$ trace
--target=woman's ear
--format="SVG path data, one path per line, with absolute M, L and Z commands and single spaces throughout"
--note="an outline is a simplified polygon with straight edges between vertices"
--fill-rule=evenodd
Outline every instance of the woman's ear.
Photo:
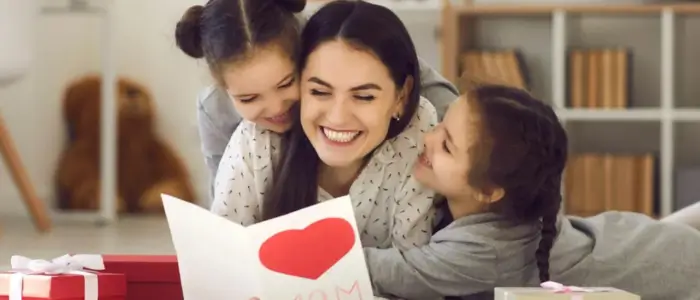
M 479 194 L 479 197 L 477 197 L 478 201 L 483 203 L 488 204 L 494 203 L 499 201 L 502 200 L 505 195 L 505 190 L 502 188 L 496 188 L 492 189 L 488 192 L 483 192 Z
M 505 195 L 505 190 L 502 188 L 497 188 L 493 190 L 489 196 L 488 194 L 489 203 L 494 203 L 499 201 L 503 199 Z
M 393 112 L 392 116 L 398 120 L 404 113 L 404 109 L 410 95 L 414 86 L 414 80 L 412 76 L 407 76 L 406 80 L 401 88 L 398 92 L 398 96 L 396 106 Z

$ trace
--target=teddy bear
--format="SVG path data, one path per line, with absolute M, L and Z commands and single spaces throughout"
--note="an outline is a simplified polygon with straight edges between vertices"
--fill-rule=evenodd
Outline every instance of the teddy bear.
M 168 194 L 186 201 L 195 202 L 194 195 L 188 173 L 182 161 L 171 147 L 158 136 L 155 129 L 155 111 L 152 97 L 145 87 L 130 79 L 118 78 L 116 90 L 117 122 L 117 189 L 116 202 L 120 213 L 154 213 L 163 212 L 161 193 Z M 55 179 L 59 209 L 70 210 L 95 210 L 99 208 L 100 186 L 100 163 L 101 77 L 97 75 L 87 75 L 69 84 L 65 92 L 63 102 L 63 112 L 68 131 L 69 141 L 61 156 L 57 167 Z

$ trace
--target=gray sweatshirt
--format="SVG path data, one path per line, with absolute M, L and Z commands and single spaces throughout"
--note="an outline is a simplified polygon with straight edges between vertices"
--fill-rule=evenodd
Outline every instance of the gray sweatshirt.
M 199 133 L 206 164 L 210 172 L 210 199 L 213 192 L 213 183 L 219 163 L 226 147 L 241 118 L 234 108 L 230 98 L 224 90 L 213 85 L 200 92 L 197 98 L 197 113 Z M 440 121 L 450 103 L 458 97 L 458 90 L 428 64 L 419 58 L 421 73 L 421 95 L 431 101 L 437 112 Z
M 558 220 L 558 234 L 553 247 L 550 260 L 551 280 L 568 285 L 596 287 L 616 287 L 639 295 L 645 300 L 681 300 L 700 299 L 700 232 L 686 225 L 657 221 L 640 214 L 624 212 L 607 212 L 594 217 L 584 218 L 560 216 Z M 377 293 L 405 299 L 439 299 L 443 296 L 459 296 L 463 299 L 493 299 L 493 288 L 499 287 L 536 286 L 540 283 L 534 254 L 538 246 L 540 233 L 538 224 L 511 226 L 504 223 L 501 217 L 493 214 L 480 214 L 461 218 L 435 233 L 428 245 L 403 252 L 393 249 L 365 248 L 367 263 Z

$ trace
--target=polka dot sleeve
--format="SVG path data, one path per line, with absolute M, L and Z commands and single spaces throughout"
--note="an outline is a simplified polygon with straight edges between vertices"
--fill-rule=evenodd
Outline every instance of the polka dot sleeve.
M 214 196 L 214 201 L 211 208 L 212 212 L 229 219 L 244 226 L 248 226 L 257 222 L 261 219 L 261 211 L 259 195 L 255 183 L 256 175 L 254 171 L 253 163 L 255 144 L 254 127 L 243 121 L 237 128 L 227 146 L 219 166 L 215 181 Z
M 410 175 L 401 182 L 401 188 L 394 193 L 394 217 L 392 231 L 393 246 L 404 250 L 427 244 L 431 236 L 435 212 L 433 200 L 435 194 L 433 190 L 424 187 Z M 419 108 L 414 122 L 402 135 L 406 137 L 406 141 L 410 140 L 411 144 L 403 143 L 397 144 L 397 149 L 407 157 L 411 157 L 410 161 L 405 165 L 404 174 L 413 174 L 413 166 L 424 149 L 423 136 L 437 124 L 437 114 L 433 106 L 423 99 Z

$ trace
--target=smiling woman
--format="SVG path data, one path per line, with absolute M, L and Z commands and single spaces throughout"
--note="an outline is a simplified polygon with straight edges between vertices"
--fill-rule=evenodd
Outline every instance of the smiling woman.
M 335 167 L 346 167 L 347 174 L 334 177 L 353 177 L 358 173 L 366 156 L 386 139 L 390 123 L 400 120 L 410 91 L 413 85 L 413 78 L 409 76 L 402 81 L 403 86 L 396 86 L 384 64 L 372 52 L 362 51 L 343 40 L 325 42 L 310 54 L 303 72 L 301 121 L 306 135 L 324 164 Z M 322 180 L 329 177 L 321 176 Z M 338 189 L 329 187 L 332 191 Z M 338 68 L 344 72 L 337 72 Z
M 414 163 L 423 149 L 422 135 L 433 127 L 438 119 L 434 108 L 427 100 L 420 98 L 420 90 L 416 83 L 420 81 L 419 63 L 413 43 L 406 29 L 396 15 L 386 8 L 365 2 L 337 0 L 328 4 L 311 17 L 303 32 L 299 67 L 301 88 L 300 121 L 294 123 L 283 141 L 280 162 L 274 170 L 274 181 L 267 187 L 262 204 L 262 219 L 274 218 L 323 201 L 349 194 L 354 205 L 357 224 L 363 246 L 384 248 L 394 245 L 404 250 L 425 243 L 430 235 L 434 215 L 432 191 L 422 188 L 410 175 Z

